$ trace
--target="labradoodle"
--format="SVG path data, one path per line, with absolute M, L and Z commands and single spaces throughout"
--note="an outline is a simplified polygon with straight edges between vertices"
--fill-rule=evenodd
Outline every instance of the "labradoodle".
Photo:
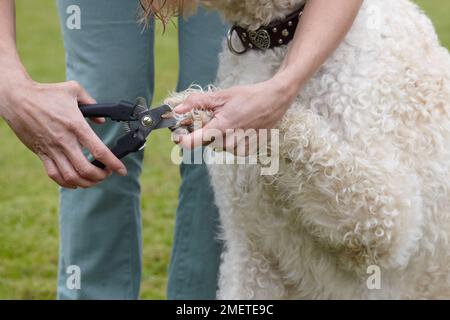
M 210 165 L 209 169 L 221 217 L 222 235 L 226 245 L 221 266 L 218 299 L 353 299 L 450 298 L 450 54 L 440 44 L 432 23 L 411 0 L 365 0 L 353 27 L 338 48 L 302 90 L 278 126 L 280 134 L 280 166 L 278 174 L 262 177 L 259 165 Z M 277 71 L 289 47 L 283 46 L 264 51 L 252 50 L 240 56 L 233 55 L 225 45 L 220 57 L 220 65 L 216 87 L 221 88 L 260 82 L 268 79 Z M 211 0 L 209 5 L 219 9 L 228 21 L 249 29 L 256 29 L 288 15 L 306 1 L 302 0 Z M 382 287 L 374 290 L 367 285 L 371 266 L 379 267 Z M 173 104 L 179 103 L 185 95 L 181 94 L 168 100 Z

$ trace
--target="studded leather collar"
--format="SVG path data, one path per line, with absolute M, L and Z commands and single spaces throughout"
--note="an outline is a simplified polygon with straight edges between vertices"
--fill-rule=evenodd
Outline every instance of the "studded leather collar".
M 291 14 L 281 21 L 276 21 L 265 27 L 261 27 L 255 31 L 251 31 L 236 25 L 231 27 L 228 33 L 228 46 L 231 52 L 237 55 L 243 54 L 249 50 L 266 50 L 288 44 L 294 37 L 296 29 L 305 6 L 304 4 L 302 7 Z M 233 45 L 232 39 L 235 34 L 239 37 L 243 47 L 241 51 L 237 50 Z

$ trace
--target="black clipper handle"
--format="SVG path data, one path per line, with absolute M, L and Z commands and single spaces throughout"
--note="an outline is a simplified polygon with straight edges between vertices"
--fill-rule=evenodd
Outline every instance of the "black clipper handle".
M 122 101 L 118 103 L 99 104 L 87 105 L 78 105 L 84 117 L 102 117 L 109 118 L 115 121 L 130 121 L 135 120 L 134 113 L 136 107 L 135 104 L 126 101 Z
M 117 140 L 116 146 L 111 149 L 112 153 L 118 158 L 121 159 L 130 154 L 131 153 L 139 151 L 145 144 L 146 140 L 139 132 L 131 132 Z M 95 160 L 91 163 L 101 169 L 105 169 L 107 167 L 103 163 L 97 160 Z

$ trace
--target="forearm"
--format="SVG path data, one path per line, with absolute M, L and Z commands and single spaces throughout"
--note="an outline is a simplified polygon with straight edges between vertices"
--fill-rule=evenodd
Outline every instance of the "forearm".
M 276 80 L 285 85 L 284 91 L 293 97 L 298 94 L 299 89 L 309 80 L 339 45 L 350 29 L 364 0 L 309 0 L 306 6 L 290 48 L 275 78 Z
M 17 58 L 16 42 L 15 21 L 15 0 L 2 0 L 0 3 L 0 58 L 3 62 L 3 60 L 13 58 Z
M 26 71 L 20 61 L 16 46 L 15 16 L 15 0 L 1 0 L 0 3 L 0 74 L 2 74 L 9 79 L 22 77 L 23 78 L 27 77 Z

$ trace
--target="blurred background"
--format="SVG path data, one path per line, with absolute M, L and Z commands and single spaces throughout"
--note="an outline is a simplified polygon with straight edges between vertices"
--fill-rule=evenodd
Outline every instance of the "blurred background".
M 4 121 L 0 120 L 1 151 L 0 157 L 0 299 L 54 299 L 56 295 L 56 280 L 58 257 L 58 187 L 48 179 L 39 159 L 26 149 L 12 133 Z M 167 267 L 169 262 L 179 181 L 178 167 L 171 163 L 169 152 L 172 146 L 168 132 L 155 132 L 147 148 L 142 181 L 143 233 L 143 273 L 141 295 L 142 299 L 164 299 L 167 280 Z M 65 80 L 64 53 L 54 0 L 17 0 L 18 45 L 22 59 L 33 79 L 40 82 L 59 82 Z M 163 36 L 161 26 L 157 26 L 156 49 L 156 87 L 154 104 L 161 101 L 175 86 L 178 72 L 176 25 L 169 25 Z M 444 44 L 450 49 L 450 1 L 434 0 L 418 0 L 417 3 L 430 15 Z

